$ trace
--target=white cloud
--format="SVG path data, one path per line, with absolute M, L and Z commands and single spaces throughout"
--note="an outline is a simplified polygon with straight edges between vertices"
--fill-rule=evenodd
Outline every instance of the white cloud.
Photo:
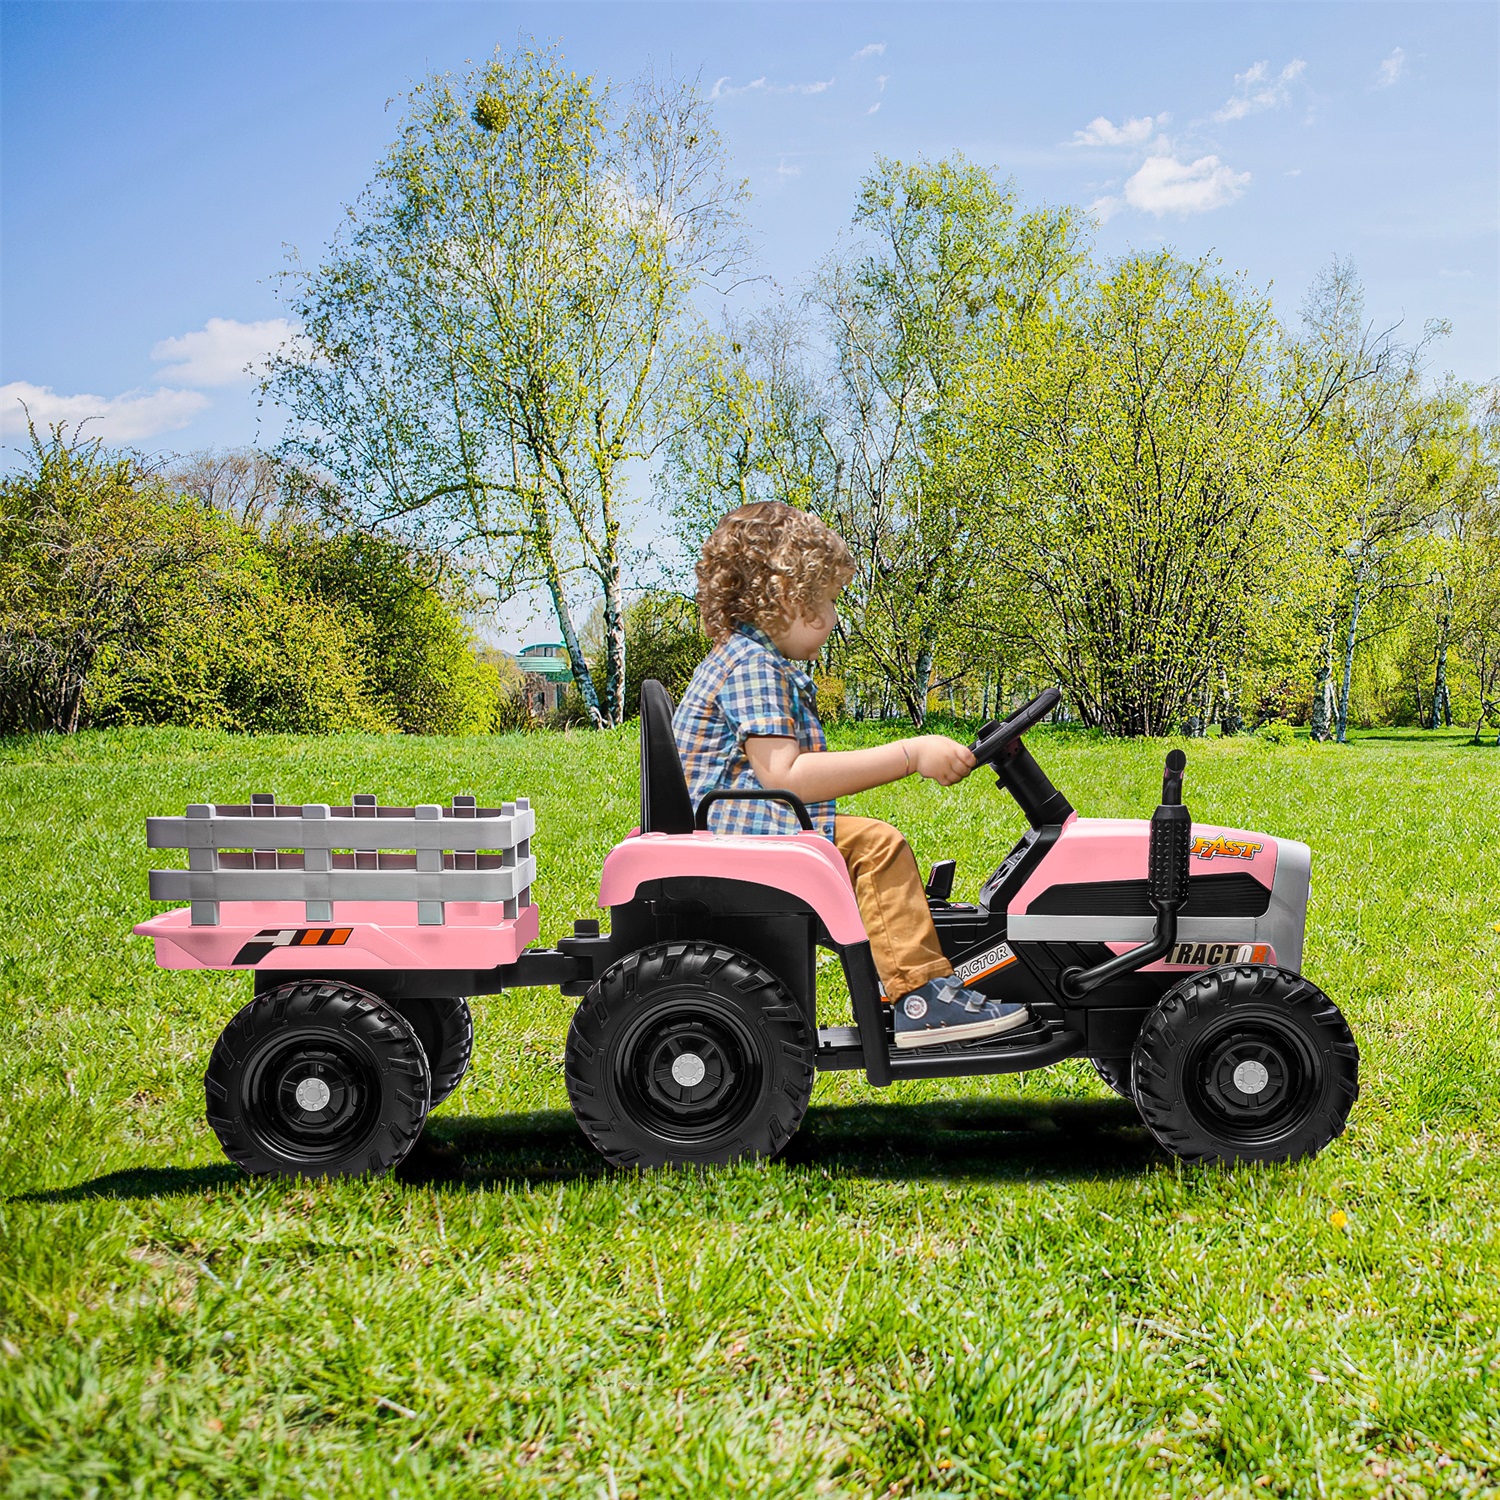
M 888 75 L 876 75 L 875 82 L 880 92 L 884 92 L 888 79 Z
M 748 93 L 816 95 L 825 91 L 835 83 L 835 78 L 803 84 L 771 84 L 765 76 L 756 79 L 745 85 L 735 86 L 730 83 L 730 75 L 725 75 L 716 80 L 710 93 L 710 98 L 732 97 Z
M 1170 156 L 1150 156 L 1124 186 L 1124 198 L 1132 208 L 1158 216 L 1168 213 L 1190 214 L 1211 211 L 1235 200 L 1250 181 L 1250 173 L 1237 173 L 1212 154 L 1186 164 Z
M 1398 46 L 1379 65 L 1376 78 L 1376 87 L 1382 88 L 1394 85 L 1403 75 L 1406 63 L 1406 56 L 1403 49 Z
M 1263 110 L 1277 108 L 1290 103 L 1290 84 L 1304 73 L 1306 63 L 1301 59 L 1292 59 L 1273 77 L 1267 60 L 1258 61 L 1243 73 L 1235 75 L 1236 93 L 1213 116 L 1219 122 L 1229 122 Z
M 867 109 L 867 115 L 872 115 L 877 112 L 881 109 L 881 104 L 878 100 Z
M 859 60 L 873 56 L 882 56 L 887 48 L 885 42 L 867 44 L 852 55 L 852 60 Z
M 201 392 L 161 388 L 153 392 L 131 391 L 109 398 L 89 394 L 61 395 L 50 388 L 16 380 L 0 387 L 0 436 L 25 435 L 27 415 L 40 433 L 59 422 L 69 427 L 88 419 L 83 431 L 85 437 L 99 437 L 110 443 L 127 443 L 186 426 L 211 403 Z
M 1101 223 L 1105 223 L 1125 206 L 1124 200 L 1116 196 L 1105 195 L 1095 200 L 1088 207 L 1088 211 L 1096 216 Z
M 1163 114 L 1155 117 L 1149 116 L 1128 119 L 1118 127 L 1105 117 L 1097 117 L 1083 129 L 1076 132 L 1072 144 L 1082 146 L 1122 146 L 1139 144 L 1149 139 L 1154 129 L 1170 117 Z
M 788 178 L 800 176 L 803 168 L 797 164 L 787 162 L 783 157 L 779 161 L 775 170 L 778 177 Z
M 295 337 L 297 330 L 287 319 L 278 318 L 249 323 L 223 318 L 210 318 L 202 329 L 159 341 L 151 351 L 152 360 L 172 362 L 160 372 L 164 379 L 200 387 L 225 386 L 253 380 L 268 356 Z

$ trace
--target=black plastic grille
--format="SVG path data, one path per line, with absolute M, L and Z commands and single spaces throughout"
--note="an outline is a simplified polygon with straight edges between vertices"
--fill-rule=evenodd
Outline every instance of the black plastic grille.
M 1148 898 L 1148 885 L 1144 879 L 1052 885 L 1029 903 L 1027 914 L 1052 915 L 1148 916 L 1154 914 Z M 1270 890 L 1245 871 L 1191 877 L 1186 902 L 1178 914 L 1187 917 L 1261 916 L 1269 909 Z

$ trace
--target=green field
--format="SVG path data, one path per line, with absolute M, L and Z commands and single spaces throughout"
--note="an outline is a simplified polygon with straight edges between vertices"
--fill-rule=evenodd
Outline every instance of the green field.
M 544 939 L 591 913 L 601 857 L 636 819 L 633 733 L 476 739 L 285 738 L 142 730 L 0 744 L 0 1493 L 6 1495 L 673 1496 L 1492 1495 L 1500 1488 L 1500 838 L 1500 756 L 1451 734 L 1373 733 L 1346 747 L 1189 741 L 1188 800 L 1197 818 L 1304 838 L 1315 848 L 1306 970 L 1343 1006 L 1362 1048 L 1362 1094 L 1345 1135 L 1311 1163 L 1225 1172 L 1175 1166 L 1081 1060 L 1022 1077 L 869 1088 L 849 1073 L 821 1078 L 802 1132 L 776 1164 L 641 1178 L 603 1172 L 567 1113 L 561 1061 L 571 1001 L 537 990 L 476 1002 L 476 1062 L 398 1178 L 307 1186 L 250 1181 L 224 1161 L 203 1119 L 202 1074 L 216 1033 L 250 993 L 247 977 L 159 972 L 129 926 L 148 913 L 143 817 L 271 789 L 283 800 L 445 800 L 455 791 L 534 799 Z M 1020 830 L 1017 811 L 983 772 L 954 790 L 908 782 L 843 804 L 899 822 L 923 859 L 957 857 L 960 896 L 973 891 Z M 1156 802 L 1163 747 L 1041 732 L 1036 755 L 1085 814 L 1144 816 Z

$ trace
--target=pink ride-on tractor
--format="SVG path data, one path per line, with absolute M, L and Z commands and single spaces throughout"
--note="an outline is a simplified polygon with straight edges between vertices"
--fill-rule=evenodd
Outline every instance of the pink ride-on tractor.
M 1273 1161 L 1311 1156 L 1341 1132 L 1358 1091 L 1358 1048 L 1337 1006 L 1300 972 L 1310 879 L 1307 845 L 1266 835 L 1193 824 L 1181 799 L 1182 751 L 1167 754 L 1162 801 L 1149 821 L 1080 819 L 1022 742 L 1059 700 L 1050 688 L 1003 724 L 985 724 L 974 746 L 1031 824 L 971 904 L 950 900 L 954 862 L 937 864 L 927 888 L 942 945 L 967 985 L 1030 1006 L 1031 1025 L 1002 1037 L 898 1051 L 845 865 L 786 791 L 715 791 L 692 807 L 672 737 L 670 697 L 648 681 L 641 712 L 641 824 L 605 858 L 599 900 L 611 929 L 584 920 L 554 949 L 538 948 L 529 805 L 380 808 L 367 796 L 349 806 L 191 806 L 187 818 L 147 820 L 151 847 L 188 847 L 190 869 L 151 872 L 152 897 L 192 903 L 140 924 L 165 968 L 251 969 L 255 995 L 220 1035 L 206 1075 L 207 1115 L 228 1156 L 251 1172 L 312 1177 L 386 1170 L 399 1162 L 467 1067 L 472 1042 L 469 997 L 546 984 L 581 997 L 566 1040 L 566 1087 L 582 1131 L 611 1164 L 640 1167 L 719 1163 L 778 1153 L 799 1128 L 817 1069 L 863 1070 L 870 1082 L 1016 1072 L 1086 1055 L 1108 1085 L 1134 1103 L 1157 1142 L 1187 1161 Z M 710 805 L 730 797 L 766 797 L 791 806 L 804 830 L 791 835 L 719 836 L 707 830 Z M 839 955 L 853 1004 L 854 1026 L 818 1026 L 815 955 L 821 946 Z

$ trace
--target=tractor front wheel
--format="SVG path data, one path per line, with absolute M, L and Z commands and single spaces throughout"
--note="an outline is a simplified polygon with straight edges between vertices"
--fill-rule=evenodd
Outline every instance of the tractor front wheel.
M 1131 1086 L 1131 1057 L 1092 1057 L 1091 1062 L 1098 1077 L 1113 1091 L 1118 1095 L 1133 1102 L 1134 1097 Z
M 1134 1048 L 1132 1074 L 1135 1101 L 1154 1138 L 1171 1153 L 1191 1162 L 1275 1162 L 1311 1157 L 1342 1132 L 1358 1091 L 1358 1049 L 1343 1015 L 1319 988 L 1293 972 L 1269 966 L 1240 965 L 1203 971 L 1173 985 L 1146 1019 Z
M 615 1166 L 642 1168 L 718 1164 L 776 1155 L 793 1136 L 807 1108 L 814 1077 L 815 1041 L 802 1008 L 772 972 L 742 953 L 709 942 L 678 942 L 643 949 L 618 962 L 589 990 L 572 1018 L 566 1048 L 566 1083 L 576 1118 L 588 1139 Z

